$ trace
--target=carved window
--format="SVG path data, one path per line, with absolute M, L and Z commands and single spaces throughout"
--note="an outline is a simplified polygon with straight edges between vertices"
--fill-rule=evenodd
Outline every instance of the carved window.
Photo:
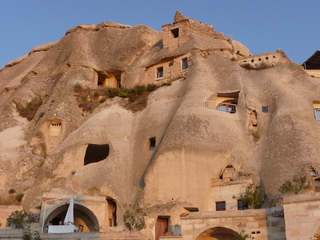
M 155 150 L 156 144 L 156 139 L 157 138 L 153 137 L 149 139 L 149 150 Z
M 320 108 L 315 108 L 314 110 L 315 112 L 315 116 L 316 120 L 320 120 Z
M 262 112 L 266 113 L 269 112 L 269 106 L 262 106 Z
M 179 36 L 179 28 L 174 28 L 176 29 L 172 29 L 171 31 L 173 38 L 178 38 Z
M 182 61 L 182 70 L 188 69 L 188 58 L 183 58 Z
M 163 78 L 164 76 L 164 68 L 162 67 L 158 67 L 157 70 L 157 78 Z
M 216 211 L 225 211 L 226 209 L 226 202 L 224 201 L 218 201 L 220 202 L 216 202 Z
M 233 92 L 229 93 L 218 93 L 217 99 L 216 102 L 216 110 L 224 112 L 232 113 L 230 114 L 236 113 L 237 109 L 237 105 L 239 96 L 239 92 Z

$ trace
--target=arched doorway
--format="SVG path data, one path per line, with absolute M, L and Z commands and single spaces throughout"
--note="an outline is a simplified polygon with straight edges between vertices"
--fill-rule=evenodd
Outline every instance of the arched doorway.
M 99 230 L 99 224 L 98 220 L 92 211 L 87 208 L 83 206 L 78 204 L 74 204 L 74 225 L 79 226 L 83 226 L 83 232 L 98 232 Z M 69 204 L 65 204 L 63 205 L 58 207 L 53 211 L 48 216 L 45 221 L 44 227 L 44 231 L 45 233 L 46 228 L 49 224 L 49 223 L 53 225 L 58 225 L 60 220 L 62 223 L 66 215 Z
M 234 235 L 236 232 L 230 229 L 222 227 L 214 227 L 216 228 L 211 228 L 205 231 L 199 235 L 196 239 L 197 240 L 232 240 L 234 239 Z

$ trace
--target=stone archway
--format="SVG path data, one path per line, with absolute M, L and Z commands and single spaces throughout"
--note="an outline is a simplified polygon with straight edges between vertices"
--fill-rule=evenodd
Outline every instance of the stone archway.
M 89 209 L 79 204 L 74 204 L 74 224 L 77 226 L 82 225 L 83 227 L 83 232 L 98 232 L 99 230 L 99 223 L 97 218 L 93 212 Z M 66 214 L 69 204 L 65 204 L 63 205 L 58 207 L 49 214 L 45 221 L 44 227 L 44 231 L 45 231 L 50 222 L 54 225 L 60 224 L 59 223 L 59 221 L 63 221 L 66 215 Z
M 234 238 L 234 234 L 236 233 L 234 230 L 222 227 L 216 227 L 208 229 L 200 234 L 196 239 L 197 240 L 233 240 Z

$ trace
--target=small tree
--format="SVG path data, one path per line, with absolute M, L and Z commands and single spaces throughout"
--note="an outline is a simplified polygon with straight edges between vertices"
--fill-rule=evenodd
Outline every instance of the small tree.
M 125 210 L 123 216 L 123 220 L 126 228 L 130 231 L 136 230 L 139 231 L 147 227 L 145 221 L 146 219 L 145 214 L 142 209 L 138 206 L 129 204 L 130 205 L 125 204 L 124 206 Z
M 260 193 L 261 186 L 257 186 L 253 184 L 250 184 L 246 189 L 244 194 L 241 194 L 240 197 L 233 197 L 235 198 L 243 200 L 247 205 L 250 208 L 256 208 L 260 207 L 264 200 L 264 197 L 261 196 Z
M 310 184 L 309 180 L 307 183 L 307 180 L 305 176 L 304 177 L 300 177 L 296 175 L 295 175 L 291 181 L 290 180 L 284 181 L 286 182 L 282 184 L 278 190 L 280 192 L 283 194 L 290 193 L 298 194 L 301 191 L 310 188 Z

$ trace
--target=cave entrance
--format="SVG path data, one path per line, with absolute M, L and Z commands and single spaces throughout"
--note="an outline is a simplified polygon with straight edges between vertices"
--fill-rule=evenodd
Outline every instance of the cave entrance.
M 84 160 L 84 165 L 88 165 L 89 164 L 98 162 L 103 160 L 107 158 L 109 154 L 109 144 L 98 145 L 94 144 L 89 144 L 86 150 L 86 152 Z

